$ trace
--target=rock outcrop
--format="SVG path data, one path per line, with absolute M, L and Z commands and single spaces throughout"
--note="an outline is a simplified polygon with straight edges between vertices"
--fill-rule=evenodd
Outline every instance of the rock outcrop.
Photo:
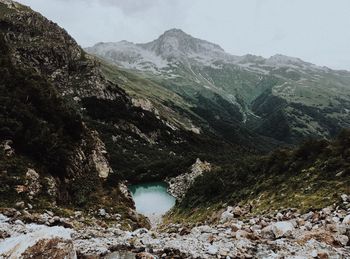
M 14 155 L 15 154 L 15 150 L 13 149 L 11 145 L 13 144 L 13 141 L 11 140 L 5 140 L 0 144 L 0 148 L 2 149 L 5 156 L 10 157 Z
M 0 0 L 0 35 L 2 59 L 0 67 L 2 76 L 0 84 L 1 96 L 6 99 L 13 100 L 15 112 L 5 112 L 1 110 L 6 116 L 1 122 L 1 128 L 6 130 L 5 135 L 15 136 L 10 140 L 0 137 L 1 146 L 4 156 L 16 160 L 15 164 L 20 164 L 19 160 L 31 167 L 28 161 L 33 160 L 35 166 L 23 176 L 24 180 L 19 178 L 15 181 L 11 181 L 18 194 L 27 193 L 30 199 L 37 198 L 41 194 L 48 195 L 54 204 L 57 200 L 64 203 L 77 201 L 73 197 L 77 192 L 83 190 L 78 185 L 84 185 L 84 193 L 78 195 L 84 201 L 86 196 L 101 185 L 113 171 L 111 167 L 105 145 L 101 139 L 99 133 L 92 129 L 84 119 L 82 114 L 84 110 L 81 103 L 82 99 L 91 97 L 118 102 L 122 106 L 131 107 L 131 99 L 117 86 L 108 81 L 103 75 L 96 60 L 89 57 L 66 31 L 36 12 L 25 6 L 8 0 Z M 23 104 L 28 105 L 20 109 L 30 112 L 22 116 L 20 111 L 15 108 Z M 47 107 L 44 102 L 53 103 L 51 107 Z M 22 100 L 21 90 L 27 100 Z M 18 132 L 19 129 L 25 128 L 25 132 Z M 18 86 L 17 81 L 21 83 L 19 91 Z M 16 171 L 23 171 L 22 167 Z M 15 154 L 13 146 L 17 149 Z M 95 183 L 89 185 L 89 181 Z M 11 71 L 6 73 L 2 71 Z
M 41 190 L 42 187 L 40 183 L 40 177 L 38 173 L 34 170 L 32 169 L 28 169 L 25 176 L 26 180 L 25 184 L 29 197 L 29 199 L 33 199 L 33 197 L 37 195 Z
M 201 175 L 205 172 L 207 172 L 211 170 L 211 164 L 205 161 L 203 163 L 198 157 L 196 161 L 193 165 L 192 165 L 189 172 L 170 179 L 166 179 L 166 181 L 169 185 L 168 192 L 180 201 L 183 198 L 187 191 L 191 186 L 197 177 Z

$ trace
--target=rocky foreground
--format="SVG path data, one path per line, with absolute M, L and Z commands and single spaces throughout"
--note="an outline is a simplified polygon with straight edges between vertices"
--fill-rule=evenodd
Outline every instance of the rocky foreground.
M 160 230 L 148 230 L 143 228 L 132 231 L 122 230 L 120 224 L 116 223 L 109 225 L 104 223 L 103 217 L 107 218 L 114 217 L 118 220 L 118 215 L 110 215 L 103 210 L 99 210 L 99 218 L 91 218 L 89 224 L 81 223 L 84 216 L 79 211 L 69 218 L 60 218 L 49 212 L 34 216 L 24 209 L 20 211 L 12 209 L 3 212 L 0 216 L 0 258 L 31 258 L 39 255 L 48 258 L 192 258 L 350 258 L 350 196 L 342 195 L 342 202 L 338 205 L 331 206 L 318 211 L 311 211 L 305 214 L 299 214 L 292 209 L 279 212 L 273 215 L 257 216 L 244 215 L 243 209 L 236 207 L 229 207 L 220 215 L 216 224 L 191 227 L 179 224 L 171 224 Z M 32 216 L 33 223 L 25 223 Z

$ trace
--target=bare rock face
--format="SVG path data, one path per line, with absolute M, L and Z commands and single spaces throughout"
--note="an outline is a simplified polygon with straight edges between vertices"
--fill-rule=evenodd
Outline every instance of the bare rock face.
M 187 191 L 193 183 L 196 178 L 201 175 L 205 172 L 209 172 L 211 169 L 211 164 L 205 161 L 203 163 L 198 157 L 196 161 L 191 167 L 190 172 L 183 174 L 180 175 L 174 178 L 169 179 L 165 180 L 167 181 L 169 185 L 169 190 L 168 188 L 169 193 L 173 195 L 175 197 L 180 200 L 183 198 Z
M 134 203 L 130 190 L 128 188 L 125 183 L 121 182 L 122 183 L 119 183 L 118 187 L 122 194 L 128 199 Z
M 48 193 L 50 197 L 55 198 L 57 197 L 58 190 L 57 185 L 57 183 L 53 176 L 47 176 L 49 177 L 45 177 L 45 178 L 47 185 L 47 193 Z
M 3 153 L 8 157 L 10 157 L 14 155 L 15 154 L 15 150 L 13 149 L 11 145 L 13 144 L 13 141 L 11 140 L 7 140 L 3 141 L 0 145 L 0 146 L 3 150 Z
M 111 169 L 110 168 L 108 162 L 105 157 L 101 156 L 94 150 L 92 156 L 92 160 L 95 165 L 95 167 L 98 173 L 100 178 L 107 178 Z
M 99 177 L 104 179 L 108 177 L 109 173 L 113 172 L 106 157 L 107 153 L 105 145 L 100 139 L 97 132 L 93 130 L 92 134 L 94 139 L 95 147 L 92 152 L 92 160 L 91 160 L 98 173 Z
M 38 194 L 41 190 L 42 186 L 40 183 L 40 177 L 38 173 L 33 169 L 28 169 L 25 176 L 26 180 L 25 185 L 26 185 L 29 196 L 30 200 L 31 199 Z
M 137 107 L 141 107 L 144 110 L 152 112 L 157 115 L 159 115 L 159 111 L 156 109 L 152 103 L 152 102 L 147 99 L 133 98 L 132 100 L 132 104 Z

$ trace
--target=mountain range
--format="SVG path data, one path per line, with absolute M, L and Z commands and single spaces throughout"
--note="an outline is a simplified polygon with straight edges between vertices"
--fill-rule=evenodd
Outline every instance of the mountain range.
M 329 138 L 335 136 L 342 127 L 349 127 L 350 97 L 350 72 L 333 70 L 326 67 L 317 66 L 299 59 L 278 54 L 266 59 L 262 57 L 253 55 L 235 56 L 225 52 L 219 45 L 195 38 L 179 29 L 171 29 L 152 42 L 141 44 L 136 44 L 125 41 L 113 43 L 99 43 L 85 50 L 121 68 L 138 75 L 159 86 L 156 90 L 145 87 L 132 90 L 137 94 L 155 103 L 159 102 L 167 106 L 173 107 L 176 112 L 184 114 L 196 129 L 208 129 L 230 139 L 236 130 L 241 127 L 251 132 L 289 144 L 295 144 L 308 137 Z M 173 100 L 175 95 L 177 100 Z
M 103 43 L 84 49 L 61 27 L 28 7 L 10 0 L 0 0 L 0 257 L 31 258 L 35 255 L 57 258 L 101 258 L 114 251 L 133 250 L 132 255 L 149 249 L 166 258 L 228 258 L 251 258 L 258 254 L 263 258 L 281 252 L 285 255 L 302 255 L 308 242 L 308 254 L 319 248 L 335 255 L 348 255 L 350 214 L 350 130 L 350 73 L 317 66 L 299 59 L 278 55 L 267 58 L 252 55 L 236 56 L 226 53 L 219 45 L 195 38 L 178 29 L 169 30 L 152 42 L 139 44 L 129 42 Z M 166 215 L 161 227 L 149 232 L 150 220 L 138 213 L 127 185 L 160 181 L 168 182 L 168 191 L 178 198 L 174 208 Z M 59 252 L 68 256 L 58 256 Z

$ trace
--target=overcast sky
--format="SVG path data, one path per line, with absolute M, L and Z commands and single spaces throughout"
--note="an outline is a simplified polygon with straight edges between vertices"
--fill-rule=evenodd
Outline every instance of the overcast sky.
M 84 47 L 90 46 L 98 42 L 104 42 L 126 40 L 139 43 L 151 41 L 156 38 L 166 30 L 173 28 L 179 28 L 195 37 L 207 40 L 218 44 L 231 54 L 240 55 L 249 53 L 268 57 L 278 53 L 301 58 L 319 65 L 325 65 L 333 68 L 350 70 L 350 0 L 17 0 L 38 11 L 64 28 Z

